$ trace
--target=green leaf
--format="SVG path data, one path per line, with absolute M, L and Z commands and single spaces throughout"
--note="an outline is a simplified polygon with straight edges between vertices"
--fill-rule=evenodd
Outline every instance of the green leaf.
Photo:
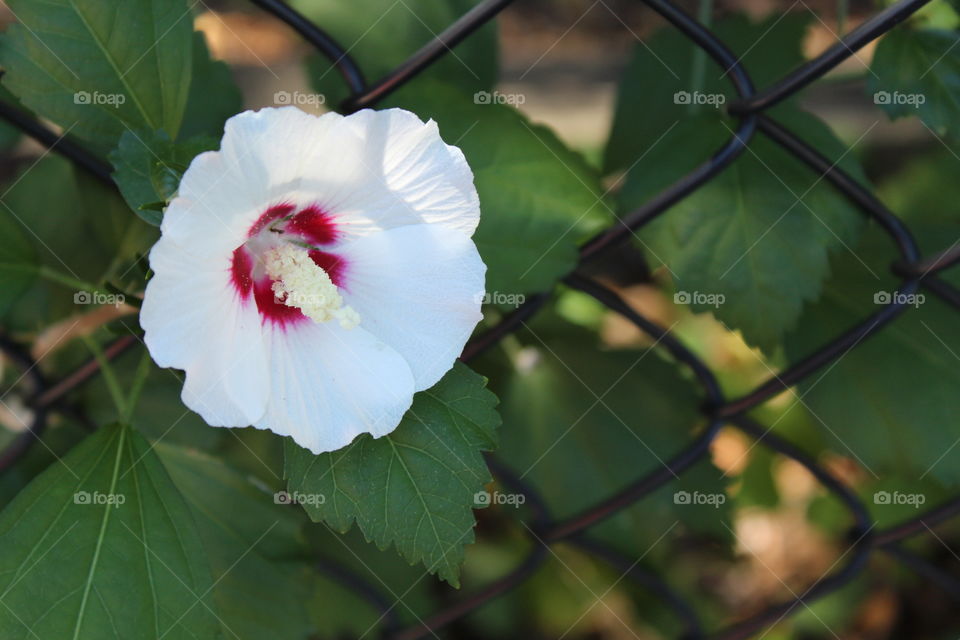
M 30 447 L 4 474 L 0 475 L 0 506 L 6 506 L 37 476 L 65 455 L 89 434 L 89 430 L 74 421 L 68 420 L 52 420 L 42 435 L 43 445 Z M 4 429 L 3 442 L 4 447 L 23 432 L 15 432 Z
M 383 625 L 384 621 L 380 613 L 325 570 L 327 566 L 332 565 L 373 584 L 388 597 L 399 617 L 409 622 L 415 621 L 415 616 L 426 616 L 436 609 L 436 582 L 425 579 L 422 567 L 410 564 L 402 557 L 389 549 L 381 551 L 364 539 L 362 532 L 355 528 L 344 534 L 338 533 L 324 523 L 306 528 L 309 546 L 321 558 L 315 576 L 315 592 L 307 607 L 317 632 L 321 638 L 359 638 L 373 635 L 376 625 Z
M 678 373 L 677 367 L 650 350 L 605 350 L 591 333 L 578 328 L 543 329 L 544 318 L 539 318 L 535 327 L 517 335 L 527 345 L 516 355 L 514 372 L 503 381 L 502 412 L 504 425 L 499 456 L 522 478 L 536 487 L 556 518 L 571 517 L 660 467 L 696 437 L 696 430 L 703 422 L 698 410 L 701 400 L 695 387 Z M 668 485 L 590 531 L 629 553 L 644 553 L 657 539 L 679 524 L 726 539 L 729 535 L 722 524 L 728 513 L 723 474 L 706 461 L 683 473 Z M 713 497 L 683 504 L 677 492 Z
M 899 170 L 896 175 L 880 184 L 877 189 L 879 199 L 900 216 L 906 218 L 917 212 L 922 212 L 924 223 L 956 224 L 957 218 L 952 204 L 960 198 L 960 181 L 956 180 L 955 166 L 956 160 L 951 149 L 947 148 L 940 152 L 926 153 L 913 159 Z M 929 247 L 929 252 L 943 247 L 943 238 Z
M 476 4 L 476 0 L 421 0 L 414 4 L 384 0 L 355 0 L 348 4 L 335 0 L 292 0 L 292 5 L 346 46 L 370 83 L 376 81 L 390 72 Z M 490 21 L 453 50 L 433 63 L 411 82 L 415 88 L 439 80 L 468 92 L 491 88 L 497 79 L 498 67 L 496 21 Z M 328 59 L 315 53 L 309 60 L 309 71 L 315 87 L 325 96 L 327 105 L 332 108 L 348 95 L 344 81 Z
M 96 270 L 102 272 L 106 265 L 102 256 L 94 256 L 96 266 L 85 261 L 81 244 L 74 241 L 82 232 L 79 218 L 74 215 L 73 207 L 78 197 L 72 169 L 67 161 L 56 156 L 49 155 L 16 177 L 3 188 L 6 192 L 0 212 L 0 217 L 9 227 L 3 237 L 16 232 L 9 220 L 19 225 L 31 245 L 37 266 L 44 266 L 84 278 Z M 43 280 L 36 280 L 19 303 L 8 309 L 4 322 L 18 330 L 39 330 L 54 320 L 76 310 L 71 293 L 62 286 Z M 16 235 L 11 235 L 12 244 L 16 242 Z M 57 189 L 50 189 L 51 184 L 59 185 Z
M 313 587 L 312 595 L 308 608 L 308 612 L 320 637 L 326 638 L 347 637 L 362 637 L 366 634 L 371 635 L 383 621 L 381 614 L 367 601 L 354 591 L 346 587 L 334 578 L 326 576 L 321 572 L 316 572 L 312 577 Z
M 0 210 L 0 316 L 6 313 L 31 285 L 39 267 L 36 253 L 27 231 L 9 206 L 3 206 Z
M 125 129 L 163 129 L 173 136 L 178 133 L 187 99 L 191 70 L 192 16 L 184 0 L 130 0 L 118 3 L 106 3 L 99 0 L 51 0 L 47 2 L 28 0 L 11 0 L 8 4 L 18 22 L 10 26 L 0 40 L 0 63 L 5 71 L 2 82 L 29 108 L 61 125 L 66 130 L 106 150 L 113 147 Z
M 155 454 L 141 437 L 127 426 L 110 426 L 100 430 L 39 476 L 0 515 L 0 541 L 5 551 L 0 562 L 0 582 L 5 606 L 0 611 L 0 625 L 6 638 L 144 639 L 218 639 L 218 622 L 209 597 L 212 584 L 203 549 L 188 509 Z
M 484 388 L 484 379 L 459 362 L 436 386 L 415 396 L 413 405 L 395 431 L 377 440 L 365 434 L 342 450 L 317 456 L 289 441 L 286 450 L 285 473 L 290 493 L 309 499 L 303 505 L 309 516 L 345 533 L 355 520 L 367 539 L 383 550 L 393 543 L 409 563 L 423 562 L 430 572 L 457 586 L 465 545 L 473 542 L 473 509 L 475 496 L 491 478 L 480 452 L 494 449 L 499 418 L 494 408 L 496 397 Z
M 709 311 L 731 328 L 739 329 L 748 343 L 772 353 L 780 343 L 783 332 L 795 326 L 804 302 L 816 299 L 829 269 L 827 252 L 843 250 L 855 239 L 863 219 L 857 210 L 803 163 L 763 136 L 756 136 L 747 150 L 729 167 L 638 232 L 652 261 L 666 265 L 674 279 L 679 302 L 690 303 L 695 311 Z M 703 115 L 676 125 L 629 173 L 620 197 L 622 211 L 637 207 L 691 169 L 721 143 L 730 130 L 720 118 Z M 776 119 L 863 182 L 861 170 L 844 145 L 815 116 L 786 107 L 773 111 Z
M 219 140 L 223 134 L 223 127 L 225 120 L 243 110 L 242 95 L 234 80 L 229 66 L 220 60 L 212 60 L 203 33 L 197 31 L 194 35 L 193 66 L 189 93 L 179 139 L 186 140 L 200 136 L 209 136 Z
M 929 29 L 917 30 L 899 27 L 886 34 L 880 41 L 874 54 L 868 79 L 868 90 L 872 95 L 875 103 L 893 119 L 905 116 L 919 116 L 927 126 L 939 134 L 960 134 L 960 34 L 954 31 Z
M 192 447 L 204 450 L 214 450 L 223 439 L 232 440 L 228 430 L 209 427 L 200 416 L 186 408 L 180 398 L 183 386 L 183 373 L 178 370 L 151 367 L 138 399 L 131 421 L 147 440 Z M 98 376 L 85 384 L 81 391 L 84 411 L 92 421 L 102 423 L 116 418 L 116 409 L 103 376 Z M 111 362 L 119 380 L 133 380 L 143 352 L 141 348 L 133 348 Z M 124 324 L 119 327 L 122 333 L 135 332 L 138 328 L 136 319 L 131 317 L 119 320 Z
M 224 628 L 224 637 L 306 639 L 312 629 L 305 605 L 313 593 L 313 580 L 306 565 L 279 561 L 286 557 L 307 553 L 300 531 L 306 520 L 301 511 L 275 502 L 271 493 L 254 485 L 238 472 L 216 459 L 199 452 L 160 443 L 157 452 L 192 510 L 213 574 L 215 585 L 213 594 Z
M 717 112 L 717 107 L 730 103 L 736 96 L 729 76 L 686 37 L 674 28 L 663 28 L 647 41 L 638 43 L 619 86 L 614 122 L 605 152 L 604 172 L 626 169 L 653 147 L 667 144 L 660 138 L 675 125 L 697 114 Z M 756 86 L 766 86 L 803 61 L 802 41 L 811 17 L 805 13 L 773 14 L 762 22 L 753 25 L 746 16 L 736 14 L 719 21 L 712 29 L 735 54 L 750 74 Z M 691 98 L 685 105 L 679 92 L 686 92 Z
M 143 287 L 142 277 L 129 265 L 150 247 L 157 234 L 156 230 L 130 214 L 129 208 L 118 194 L 59 156 L 48 155 L 25 170 L 6 186 L 0 216 L 5 212 L 18 219 L 32 245 L 39 264 L 48 269 L 93 283 L 112 280 L 126 290 L 138 290 Z M 29 331 L 40 330 L 56 320 L 81 310 L 74 302 L 75 289 L 43 279 L 36 281 L 19 302 L 10 309 L 5 319 L 6 325 L 17 330 Z
M 525 294 L 551 288 L 557 279 L 573 270 L 577 260 L 577 244 L 607 220 L 609 211 L 598 175 L 579 155 L 565 147 L 549 129 L 539 125 L 532 125 L 514 108 L 501 104 L 479 103 L 448 87 L 435 85 L 426 90 L 405 89 L 397 95 L 396 102 L 424 118 L 437 120 L 441 135 L 446 142 L 462 149 L 473 171 L 481 206 L 481 220 L 474 239 L 487 267 L 487 290 L 504 294 Z
M 0 150 L 8 151 L 14 147 L 20 140 L 22 136 L 21 130 L 12 124 L 4 120 L 0 122 Z M 4 86 L 0 85 L 0 100 L 10 105 L 23 109 L 23 107 L 12 93 Z
M 833 364 L 802 382 L 799 389 L 804 404 L 822 427 L 833 450 L 859 461 L 868 471 L 883 478 L 891 474 L 913 481 L 935 479 L 954 486 L 960 485 L 960 437 L 954 400 L 960 379 L 960 330 L 956 311 L 931 294 L 921 291 L 921 297 L 905 300 L 916 306 L 847 352 Z M 834 275 L 826 285 L 822 299 L 805 310 L 798 327 L 786 340 L 787 355 L 793 360 L 805 356 L 835 337 L 839 332 L 877 311 L 885 296 L 894 296 L 898 284 L 889 274 L 889 264 L 897 258 L 896 248 L 884 234 L 875 228 L 855 250 L 858 258 L 841 254 L 834 262 Z M 928 252 L 960 238 L 960 228 L 955 219 L 948 225 L 909 220 L 909 225 Z
M 200 153 L 217 147 L 217 142 L 209 137 L 174 143 L 164 131 L 138 131 L 128 130 L 121 136 L 119 146 L 109 157 L 115 168 L 113 177 L 124 198 L 136 214 L 149 224 L 159 226 L 164 208 L 175 195 L 181 178 L 193 158 Z

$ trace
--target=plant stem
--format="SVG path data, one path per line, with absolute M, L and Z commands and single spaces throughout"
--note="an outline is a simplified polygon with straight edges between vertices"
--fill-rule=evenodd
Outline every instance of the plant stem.
M 146 380 L 151 370 L 150 366 L 151 360 L 148 350 L 144 349 L 134 375 L 134 379 L 131 385 L 130 391 L 127 397 L 125 408 L 125 413 L 122 417 L 123 421 L 128 424 L 132 423 L 133 414 Z
M 84 335 L 82 339 L 90 350 L 97 361 L 102 375 L 120 420 L 123 421 L 127 413 L 126 407 L 127 403 L 118 381 L 116 374 L 109 361 L 106 357 L 100 345 L 90 336 Z
M 101 288 L 89 282 L 64 274 L 59 271 L 48 266 L 44 265 L 39 268 L 37 272 L 40 276 L 45 278 L 53 282 L 81 291 L 87 291 L 91 293 L 99 292 Z

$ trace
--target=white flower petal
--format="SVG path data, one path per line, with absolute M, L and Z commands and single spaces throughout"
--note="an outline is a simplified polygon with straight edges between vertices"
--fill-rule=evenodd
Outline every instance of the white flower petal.
M 382 180 L 381 189 L 374 189 L 369 183 L 364 189 L 354 190 L 339 205 L 349 231 L 360 233 L 418 223 L 431 223 L 458 230 L 470 237 L 479 223 L 479 199 L 474 185 L 472 172 L 459 148 L 444 143 L 435 122 L 431 120 L 425 123 L 413 113 L 400 109 L 363 110 L 347 117 L 343 120 L 362 141 L 363 163 L 369 174 L 368 181 L 375 179 Z
M 380 111 L 365 110 L 345 117 L 331 112 L 318 118 L 293 107 L 244 112 L 228 119 L 220 151 L 202 153 L 194 159 L 181 182 L 177 196 L 168 207 L 161 227 L 164 234 L 192 251 L 232 249 L 242 243 L 251 226 L 268 207 L 288 201 L 300 207 L 318 204 L 334 217 L 342 233 L 362 236 L 383 229 L 424 222 L 444 225 L 472 236 L 479 220 L 479 203 L 471 171 L 460 149 L 443 143 L 435 122 L 424 123 L 416 115 L 398 108 Z
M 388 344 L 405 358 L 413 371 L 417 391 L 431 387 L 450 369 L 482 315 L 480 310 L 484 289 L 485 267 L 471 239 L 456 230 L 437 225 L 413 225 L 381 232 L 343 245 L 338 252 L 346 260 L 344 300 L 360 314 L 362 326 Z
M 166 210 L 161 228 L 164 234 L 190 249 L 207 250 L 231 250 L 243 243 L 251 226 L 269 206 L 293 200 L 298 193 L 301 179 L 319 149 L 328 149 L 340 138 L 353 135 L 336 125 L 344 117 L 333 113 L 319 117 L 307 114 L 294 107 L 244 112 L 230 118 L 226 123 L 220 151 L 206 152 L 195 157 L 179 185 L 178 194 Z
M 184 176 L 181 186 L 189 181 L 207 185 L 206 193 L 194 188 L 192 197 L 181 195 L 173 199 L 165 210 L 161 225 L 162 238 L 180 245 L 186 250 L 197 255 L 224 254 L 243 243 L 252 219 L 255 219 L 254 207 L 248 199 L 247 185 L 241 176 L 226 169 L 223 156 L 216 152 L 205 152 L 195 157 Z
M 229 170 L 249 180 L 248 200 L 262 206 L 289 199 L 298 190 L 302 179 L 311 175 L 311 167 L 319 152 L 336 158 L 340 151 L 333 143 L 344 144 L 343 140 L 349 136 L 341 124 L 345 117 L 332 112 L 320 116 L 310 115 L 292 106 L 243 112 L 227 120 L 220 151 Z M 193 185 L 188 185 L 183 195 L 191 196 Z M 204 184 L 197 184 L 197 188 L 204 189 Z
M 254 426 L 292 437 L 295 442 L 317 454 L 343 448 L 361 433 L 371 433 L 375 438 L 389 433 L 396 427 L 413 400 L 413 379 L 409 366 L 400 355 L 362 328 L 344 329 L 333 322 L 322 323 L 304 322 L 292 326 L 272 328 L 268 338 L 271 368 L 271 393 L 265 414 Z
M 261 332 L 261 320 L 252 299 L 242 304 L 229 280 L 229 263 L 191 255 L 167 238 L 161 238 L 150 252 L 150 264 L 156 275 L 148 283 L 140 315 L 140 322 L 145 331 L 144 341 L 158 366 L 182 369 L 187 373 L 183 396 L 184 403 L 213 426 L 246 426 L 260 417 L 266 405 L 269 384 L 267 362 Z

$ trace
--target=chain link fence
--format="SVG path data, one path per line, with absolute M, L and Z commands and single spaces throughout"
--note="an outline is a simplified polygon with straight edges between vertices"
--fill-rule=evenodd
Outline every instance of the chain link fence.
M 374 584 L 331 561 L 318 562 L 318 569 L 372 605 L 381 615 L 382 637 L 392 640 L 411 640 L 428 636 L 526 581 L 548 558 L 549 545 L 562 541 L 574 545 L 610 565 L 661 601 L 682 623 L 682 639 L 743 639 L 765 630 L 809 604 L 847 585 L 861 572 L 874 552 L 884 552 L 960 599 L 960 581 L 903 547 L 901 543 L 960 513 L 960 496 L 894 526 L 877 530 L 866 507 L 850 487 L 801 450 L 746 415 L 750 411 L 837 360 L 911 308 L 908 298 L 923 288 L 960 311 L 960 291 L 937 276 L 939 272 L 960 261 L 960 248 L 955 247 L 929 257 L 922 256 L 909 228 L 862 184 L 765 113 L 819 78 L 925 5 L 930 0 L 900 0 L 861 24 L 840 41 L 759 92 L 735 54 L 708 29 L 667 0 L 643 1 L 723 67 L 739 97 L 727 110 L 739 120 L 733 135 L 711 158 L 580 247 L 580 265 L 624 242 L 635 232 L 720 173 L 740 155 L 755 135 L 766 136 L 805 164 L 887 233 L 898 251 L 890 267 L 901 280 L 898 291 L 904 294 L 801 360 L 790 365 L 741 397 L 725 398 L 711 369 L 667 330 L 637 312 L 613 290 L 576 270 L 563 279 L 564 284 L 590 295 L 611 310 L 622 315 L 693 372 L 706 398 L 701 410 L 709 423 L 696 438 L 659 468 L 573 517 L 556 521 L 533 487 L 521 481 L 492 455 L 487 458 L 493 472 L 504 485 L 526 496 L 529 518 L 525 523 L 533 549 L 512 572 L 409 626 L 402 625 L 394 606 Z M 643 499 L 708 455 L 710 445 L 722 427 L 731 425 L 762 445 L 802 465 L 845 506 L 852 521 L 842 566 L 823 576 L 796 596 L 719 630 L 704 629 L 692 606 L 676 593 L 663 578 L 587 536 L 590 527 Z M 373 106 L 446 53 L 510 4 L 510 0 L 484 0 L 383 78 L 370 85 L 352 56 L 333 38 L 280 0 L 251 0 L 290 26 L 330 60 L 352 93 L 340 107 L 346 113 Z M 13 465 L 44 430 L 48 409 L 71 410 L 64 400 L 68 393 L 98 373 L 98 363 L 92 360 L 58 381 L 47 381 L 21 346 L 2 338 L 0 348 L 25 371 L 35 390 L 28 405 L 36 411 L 33 425 L 0 454 L 0 472 Z M 112 186 L 110 167 L 68 138 L 62 137 L 18 109 L 0 102 L 0 116 Z M 468 344 L 461 358 L 468 361 L 519 328 L 550 299 L 550 291 L 528 297 L 525 303 Z M 106 356 L 112 359 L 137 342 L 128 335 L 107 347 Z

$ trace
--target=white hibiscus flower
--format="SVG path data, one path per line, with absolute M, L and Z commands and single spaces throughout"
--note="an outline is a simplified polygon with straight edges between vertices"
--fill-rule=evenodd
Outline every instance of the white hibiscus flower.
M 149 351 L 158 365 L 186 371 L 182 400 L 211 426 L 252 426 L 288 436 L 315 453 L 337 450 L 363 432 L 378 437 L 393 431 L 412 402 L 414 392 L 432 387 L 452 366 L 479 319 L 485 269 L 471 237 L 479 221 L 479 205 L 471 171 L 459 149 L 441 141 L 436 125 L 400 109 L 314 116 L 290 107 L 241 113 L 227 121 L 220 151 L 203 153 L 193 160 L 164 216 L 161 238 L 149 253 L 154 276 L 148 283 L 140 317 Z

